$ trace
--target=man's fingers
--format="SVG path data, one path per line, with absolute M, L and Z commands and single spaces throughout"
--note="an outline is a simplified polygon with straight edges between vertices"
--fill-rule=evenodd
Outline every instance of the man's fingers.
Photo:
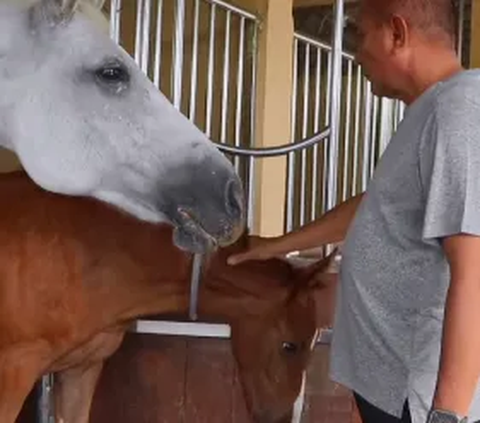
M 241 255 L 233 255 L 229 257 L 228 256 L 227 263 L 230 265 L 234 265 L 239 264 L 242 260 L 243 262 L 242 257 Z

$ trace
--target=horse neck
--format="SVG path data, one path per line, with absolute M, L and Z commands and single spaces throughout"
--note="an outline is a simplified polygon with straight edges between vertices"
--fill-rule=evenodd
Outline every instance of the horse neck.
M 263 316 L 274 311 L 276 307 L 284 303 L 290 293 L 289 289 L 278 281 L 267 266 L 263 268 L 257 268 L 254 264 L 246 263 L 241 271 L 235 267 L 217 263 L 210 269 L 206 271 L 201 281 L 198 304 L 200 318 L 231 323 L 249 316 Z

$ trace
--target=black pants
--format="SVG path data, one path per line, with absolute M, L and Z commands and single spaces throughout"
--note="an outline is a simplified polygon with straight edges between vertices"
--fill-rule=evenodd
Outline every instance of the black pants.
M 411 423 L 411 418 L 409 409 L 408 405 L 408 401 L 405 402 L 402 415 L 400 419 L 385 412 L 377 408 L 368 402 L 362 397 L 354 392 L 354 397 L 363 423 Z

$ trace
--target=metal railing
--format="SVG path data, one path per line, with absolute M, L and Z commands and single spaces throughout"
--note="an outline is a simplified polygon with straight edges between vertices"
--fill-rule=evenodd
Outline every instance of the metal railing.
M 363 74 L 361 67 L 355 63 L 352 55 L 342 52 L 338 56 L 341 61 L 341 71 L 337 71 L 337 80 L 341 88 L 336 89 L 336 94 L 332 96 L 332 82 L 334 73 L 332 65 L 334 54 L 331 46 L 297 32 L 294 38 L 294 72 L 292 104 L 292 122 L 291 141 L 294 146 L 320 129 L 332 125 L 330 103 L 337 98 L 339 111 L 338 121 L 332 127 L 338 127 L 338 141 L 335 145 L 330 139 L 320 145 L 315 145 L 310 151 L 292 152 L 289 157 L 285 230 L 289 231 L 316 219 L 337 204 L 365 190 L 376 164 L 396 126 L 403 116 L 404 106 L 399 102 L 377 97 L 371 93 L 370 84 Z M 336 161 L 336 167 L 332 165 L 332 161 Z
M 220 0 L 112 0 L 109 9 L 111 24 L 110 34 L 113 39 L 124 46 L 154 83 L 172 102 L 175 106 L 214 141 L 225 147 L 226 153 L 236 148 L 250 148 L 254 146 L 255 130 L 255 105 L 258 31 L 259 19 L 253 14 Z M 244 184 L 248 204 L 247 219 L 250 226 L 253 222 L 254 186 L 254 162 L 252 157 L 233 155 L 232 161 Z

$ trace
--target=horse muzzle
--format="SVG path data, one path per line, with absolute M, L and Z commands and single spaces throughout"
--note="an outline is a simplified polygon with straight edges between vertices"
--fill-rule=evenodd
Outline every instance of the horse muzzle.
M 244 231 L 245 221 L 245 214 L 244 195 L 241 183 L 238 177 L 230 173 L 226 175 L 210 174 L 204 174 L 192 179 L 188 185 L 176 186 L 173 190 L 173 199 L 169 203 L 176 206 L 167 207 L 168 211 L 166 214 L 174 226 L 174 242 L 180 249 L 194 253 L 203 253 L 229 245 L 237 240 Z

